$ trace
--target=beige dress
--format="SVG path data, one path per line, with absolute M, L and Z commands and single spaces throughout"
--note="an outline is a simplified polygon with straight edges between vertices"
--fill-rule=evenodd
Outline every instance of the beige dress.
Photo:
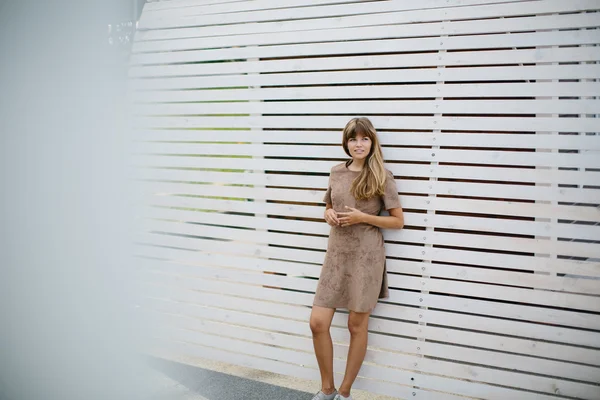
M 317 306 L 332 308 L 343 308 L 358 312 L 371 312 L 380 298 L 388 298 L 388 289 L 385 262 L 385 252 L 382 232 L 378 227 L 362 223 L 345 227 L 335 226 L 331 227 L 325 261 L 322 268 L 313 304 Z M 332 204 L 333 209 L 338 212 L 346 212 L 345 206 L 353 207 L 365 213 L 377 215 L 384 209 L 400 208 L 400 204 L 397 187 L 391 171 L 387 171 L 387 176 L 384 195 L 371 198 L 367 200 L 356 200 L 350 192 L 351 184 L 360 172 L 348 170 L 346 162 L 332 167 L 328 187 L 323 201 Z

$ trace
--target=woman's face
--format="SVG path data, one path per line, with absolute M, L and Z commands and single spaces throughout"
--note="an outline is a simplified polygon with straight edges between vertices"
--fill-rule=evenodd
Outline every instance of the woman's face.
M 370 138 L 366 136 L 359 132 L 358 131 L 355 138 L 349 138 L 347 143 L 348 149 L 353 159 L 358 160 L 362 160 L 366 159 L 370 152 L 372 142 Z

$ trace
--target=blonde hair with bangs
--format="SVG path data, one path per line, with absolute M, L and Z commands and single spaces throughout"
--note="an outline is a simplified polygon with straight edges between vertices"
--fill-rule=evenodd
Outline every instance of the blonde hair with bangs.
M 353 182 L 350 191 L 357 200 L 366 199 L 376 196 L 380 196 L 384 194 L 385 183 L 387 174 L 385 169 L 382 151 L 375 128 L 369 119 L 365 117 L 351 119 L 344 128 L 342 144 L 347 155 L 351 156 L 348 147 L 348 140 L 356 137 L 357 133 L 360 133 L 371 140 L 371 149 L 365 161 L 364 167 L 359 175 Z M 350 165 L 353 160 L 349 160 L 346 164 L 346 166 Z

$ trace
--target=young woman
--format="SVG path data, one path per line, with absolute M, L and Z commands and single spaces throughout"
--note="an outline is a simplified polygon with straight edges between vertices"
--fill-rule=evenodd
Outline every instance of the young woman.
M 343 148 L 351 159 L 332 168 L 324 200 L 326 207 L 324 218 L 331 227 L 327 251 L 314 300 L 310 321 L 314 347 L 321 375 L 322 387 L 312 400 L 351 400 L 350 391 L 363 362 L 367 347 L 368 319 L 379 298 L 388 298 L 384 243 L 381 229 L 400 229 L 404 226 L 403 214 L 394 177 L 391 172 L 385 169 L 382 153 L 375 129 L 368 118 L 352 118 L 343 130 Z M 349 310 L 348 327 L 351 337 L 344 379 L 338 392 L 335 388 L 333 372 L 333 346 L 329 328 L 336 308 L 345 308 Z M 390 216 L 378 216 L 382 209 L 388 209 Z

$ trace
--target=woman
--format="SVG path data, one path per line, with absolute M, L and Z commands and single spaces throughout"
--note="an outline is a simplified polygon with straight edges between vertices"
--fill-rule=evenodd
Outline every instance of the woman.
M 351 159 L 332 168 L 327 191 L 324 198 L 326 205 L 325 220 L 331 227 L 327 251 L 314 300 L 310 321 L 314 347 L 321 375 L 322 387 L 312 400 L 351 400 L 350 391 L 363 362 L 367 347 L 367 337 L 368 319 L 379 298 L 388 298 L 388 292 L 385 263 L 384 241 L 380 228 L 399 229 L 404 225 L 403 214 L 393 174 L 385 169 L 382 153 L 375 129 L 368 118 L 354 118 L 347 123 L 343 133 L 343 148 Z M 333 373 L 333 346 L 329 328 L 336 308 L 345 308 L 349 310 L 348 326 L 351 337 L 344 379 L 338 392 L 335 388 Z M 388 209 L 390 216 L 378 216 L 382 209 Z

